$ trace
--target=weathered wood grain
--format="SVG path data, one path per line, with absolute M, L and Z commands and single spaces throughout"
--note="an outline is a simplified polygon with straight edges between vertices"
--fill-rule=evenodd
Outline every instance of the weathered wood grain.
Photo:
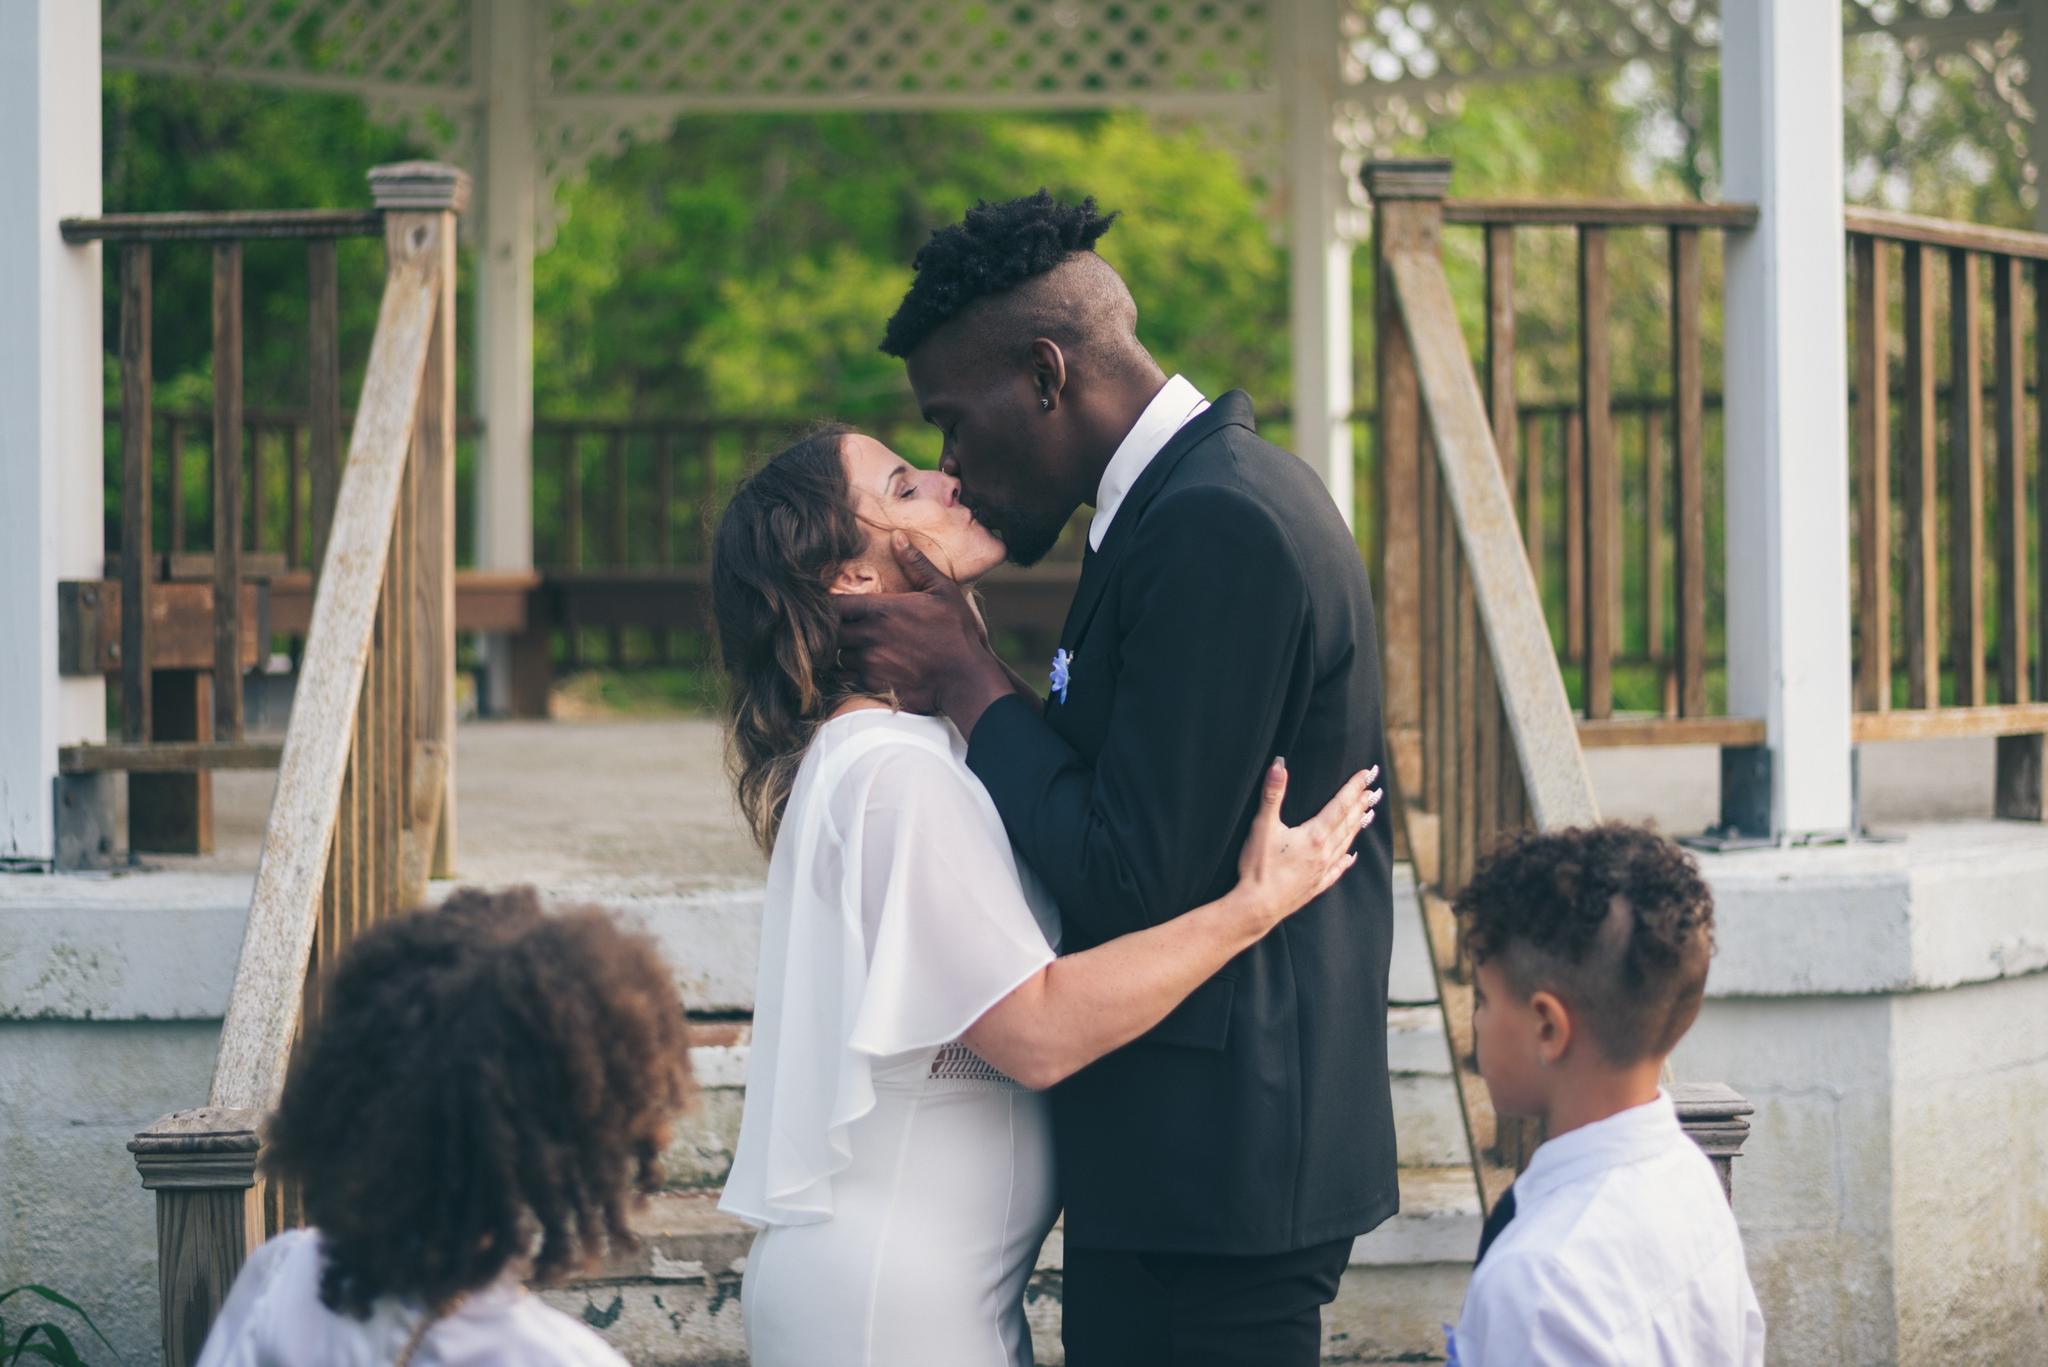
M 1389 265 L 1417 370 L 1421 395 L 1439 448 L 1437 463 L 1474 584 L 1476 606 L 1503 691 L 1517 756 L 1537 823 L 1547 828 L 1597 820 L 1597 807 L 1578 745 L 1574 718 L 1548 637 L 1533 578 L 1515 532 L 1513 508 L 1491 444 L 1490 428 L 1440 261 L 1431 253 L 1410 250 L 1393 253 Z
M 1580 404 L 1584 425 L 1584 625 L 1582 667 L 1584 709 L 1587 717 L 1603 718 L 1612 712 L 1612 671 L 1617 626 L 1613 609 L 1619 578 L 1615 552 L 1619 536 L 1619 472 L 1611 415 L 1609 295 L 1606 228 L 1585 227 L 1579 233 Z
M 150 247 L 138 244 L 125 247 L 121 253 L 120 316 L 121 443 L 122 447 L 121 526 L 122 566 L 120 613 L 122 736 L 130 742 L 146 741 L 152 736 L 150 670 L 153 659 L 150 602 L 155 574 L 152 533 L 152 295 Z
M 1996 487 L 1999 690 L 2001 703 L 2025 703 L 2029 690 L 2029 654 L 2027 488 L 2025 441 L 2024 314 L 2022 310 L 2024 266 L 2016 257 L 1994 261 L 1997 483 Z
M 301 992 L 352 734 L 378 596 L 390 550 L 394 518 L 439 296 L 439 260 L 420 256 L 391 262 L 318 590 L 235 982 L 224 1022 L 211 1095 L 213 1105 L 268 1108 L 277 1098 L 301 1003 Z
M 1905 454 L 1900 503 L 1905 522 L 1903 639 L 1909 708 L 1922 709 L 1940 704 L 1938 614 L 1935 342 L 1933 260 L 1930 249 L 1910 242 L 1903 250 L 1905 328 Z
M 1852 238 L 1855 303 L 1856 393 L 1853 415 L 1856 463 L 1856 509 L 1858 534 L 1856 706 L 1866 712 L 1888 710 L 1891 700 L 1891 567 L 1889 365 L 1887 266 L 1888 250 L 1868 236 Z
M 1675 552 L 1677 583 L 1677 642 L 1678 712 L 1684 717 L 1700 716 L 1707 712 L 1705 681 L 1705 505 L 1703 448 L 1704 412 L 1700 246 L 1698 232 L 1674 228 L 1669 237 L 1672 314 L 1672 370 L 1676 485 Z
M 241 496 L 243 405 L 242 247 L 237 240 L 215 244 L 213 280 L 213 541 L 215 629 L 215 733 L 223 740 L 238 740 L 243 733 L 243 699 L 239 664 L 242 500 Z
M 1982 335 L 1978 256 L 1958 249 L 1950 253 L 1950 360 L 1951 364 L 1949 442 L 1950 578 L 1950 663 L 1955 682 L 1954 700 L 1960 705 L 1979 706 L 1986 701 L 1983 581 L 1984 524 Z

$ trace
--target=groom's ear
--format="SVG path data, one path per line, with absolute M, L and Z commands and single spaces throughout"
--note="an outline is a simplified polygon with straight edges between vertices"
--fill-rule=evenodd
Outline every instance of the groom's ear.
M 883 586 L 879 577 L 871 565 L 865 559 L 852 562 L 841 568 L 830 584 L 829 591 L 836 594 L 872 594 L 882 592 Z
M 1039 409 L 1043 412 L 1050 412 L 1059 406 L 1067 379 L 1067 371 L 1063 351 L 1055 341 L 1042 337 L 1034 340 L 1031 347 L 1032 382 Z

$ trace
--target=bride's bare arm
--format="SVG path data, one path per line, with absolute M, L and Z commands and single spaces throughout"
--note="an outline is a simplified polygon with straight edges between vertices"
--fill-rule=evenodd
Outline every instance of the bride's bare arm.
M 1372 821 L 1380 791 L 1370 787 L 1378 770 L 1359 773 L 1310 821 L 1293 829 L 1280 824 L 1279 813 L 1288 778 L 1278 763 L 1267 772 L 1259 810 L 1240 857 L 1240 881 L 1228 894 L 1166 923 L 1121 937 L 1088 951 L 1058 958 L 989 1009 L 963 1036 L 978 1056 L 1026 1087 L 1046 1088 L 1143 1034 L 1238 954 L 1334 883 L 1357 859 L 1349 849 L 1358 833 Z

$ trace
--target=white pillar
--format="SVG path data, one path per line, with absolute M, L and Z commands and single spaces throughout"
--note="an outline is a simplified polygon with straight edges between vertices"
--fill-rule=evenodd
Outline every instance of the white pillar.
M 97 245 L 66 246 L 57 225 L 66 216 L 97 216 L 101 210 L 100 6 L 73 0 L 8 0 L 0 5 L 0 859 L 45 860 L 54 857 L 54 782 L 59 745 L 104 740 L 104 681 L 61 678 L 57 666 L 57 582 L 100 577 L 103 568 L 102 465 L 101 252 Z
M 532 498 L 533 381 L 533 259 L 535 247 L 535 134 L 533 108 L 533 4 L 528 0 L 477 5 L 477 34 L 485 91 L 482 125 L 480 252 L 477 297 L 476 402 L 484 427 L 476 485 L 476 542 L 481 569 L 526 570 L 533 565 Z M 483 708 L 502 713 L 510 708 L 509 643 L 496 639 L 487 644 Z
M 1349 417 L 1353 407 L 1351 287 L 1351 244 L 1339 231 L 1339 214 L 1349 207 L 1340 173 L 1334 115 L 1340 77 L 1340 33 L 1336 7 L 1325 0 L 1301 0 L 1286 8 L 1285 82 L 1288 88 L 1290 213 L 1290 308 L 1293 372 L 1293 442 L 1296 453 L 1319 471 L 1348 524 L 1354 520 L 1353 443 Z
M 1756 202 L 1762 215 L 1755 231 L 1731 233 L 1727 252 L 1726 375 L 1727 626 L 1730 712 L 1764 718 L 1773 759 L 1773 827 L 1780 834 L 1835 833 L 1848 829 L 1852 811 L 1850 597 L 1843 196 L 1842 27 L 1838 5 L 1723 0 L 1720 117 L 1726 200 Z

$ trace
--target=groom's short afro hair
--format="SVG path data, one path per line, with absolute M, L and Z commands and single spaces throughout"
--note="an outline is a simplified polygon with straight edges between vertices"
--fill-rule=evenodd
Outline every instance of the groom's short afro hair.
M 979 201 L 962 222 L 935 231 L 913 260 L 914 281 L 887 326 L 880 350 L 895 357 L 906 357 L 937 328 L 979 299 L 999 294 L 1053 269 L 1074 252 L 1090 251 L 1119 215 L 1099 213 L 1092 195 L 1075 204 L 1062 203 L 1042 187 L 1035 194 L 999 203 Z

